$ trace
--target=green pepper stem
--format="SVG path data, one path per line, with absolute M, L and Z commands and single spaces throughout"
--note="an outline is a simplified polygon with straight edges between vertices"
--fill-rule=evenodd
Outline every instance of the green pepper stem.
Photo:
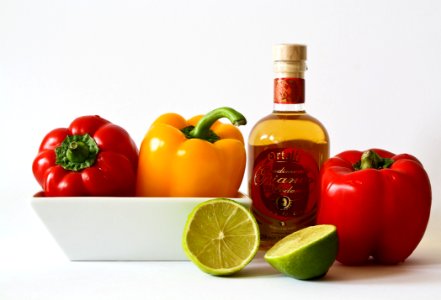
M 357 170 L 361 170 L 373 168 L 374 169 L 384 169 L 388 168 L 393 164 L 394 160 L 390 158 L 384 158 L 378 155 L 375 151 L 371 150 L 366 150 L 362 155 L 360 161 L 359 161 L 355 164 L 354 165 L 354 169 Z
M 213 124 L 219 119 L 224 118 L 228 118 L 233 125 L 238 126 L 247 124 L 246 118 L 242 114 L 235 110 L 229 107 L 222 107 L 213 110 L 200 119 L 196 126 L 191 130 L 189 134 L 192 138 L 207 139 L 210 134 L 210 129 Z

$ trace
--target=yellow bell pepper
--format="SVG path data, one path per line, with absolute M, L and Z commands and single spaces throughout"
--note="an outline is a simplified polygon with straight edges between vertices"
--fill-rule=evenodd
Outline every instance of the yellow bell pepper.
M 137 196 L 155 197 L 236 197 L 244 175 L 246 160 L 246 155 L 243 136 L 237 127 L 217 121 L 221 118 L 227 118 L 236 126 L 247 124 L 243 115 L 231 108 L 223 107 L 214 110 L 203 116 L 197 116 L 187 120 L 175 113 L 168 113 L 161 116 L 154 121 L 144 138 L 140 148 L 137 181 Z

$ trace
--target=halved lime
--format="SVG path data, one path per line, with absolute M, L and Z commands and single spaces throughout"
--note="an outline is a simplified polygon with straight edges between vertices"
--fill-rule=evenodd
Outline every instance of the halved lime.
M 260 239 L 258 225 L 254 217 L 248 209 L 239 203 L 230 199 L 220 198 L 206 201 L 196 206 L 189 216 L 183 234 L 183 247 L 185 252 L 189 259 L 195 263 L 200 269 L 209 274 L 221 276 L 230 275 L 239 271 L 245 267 L 253 258 L 258 251 Z
M 335 260 L 338 249 L 338 237 L 335 225 L 317 225 L 304 228 L 289 235 L 279 241 L 271 248 L 266 252 L 264 257 L 267 262 L 280 272 L 292 277 L 303 280 L 319 278 L 325 275 Z

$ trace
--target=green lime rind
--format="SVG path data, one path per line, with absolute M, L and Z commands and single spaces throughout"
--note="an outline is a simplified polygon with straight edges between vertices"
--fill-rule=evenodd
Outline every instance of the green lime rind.
M 216 198 L 198 204 L 189 215 L 183 232 L 182 245 L 187 257 L 200 269 L 209 274 L 217 276 L 226 276 L 231 275 L 241 270 L 250 263 L 258 251 L 260 242 L 259 227 L 252 213 L 243 205 L 233 200 L 224 198 Z
M 333 225 L 315 225 L 297 231 L 287 236 L 278 242 L 270 249 L 265 254 L 264 259 L 277 270 L 284 274 L 298 279 L 305 280 L 320 278 L 326 275 L 336 258 L 338 249 L 338 239 L 336 227 Z

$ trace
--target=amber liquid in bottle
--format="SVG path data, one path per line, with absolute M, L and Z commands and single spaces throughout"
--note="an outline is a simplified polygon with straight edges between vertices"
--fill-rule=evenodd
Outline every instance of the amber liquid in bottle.
M 276 75 L 275 79 L 274 108 L 273 112 L 256 123 L 250 134 L 248 142 L 248 176 L 249 194 L 252 199 L 252 210 L 259 224 L 261 236 L 261 248 L 266 249 L 285 236 L 299 229 L 315 224 L 316 213 L 319 196 L 319 170 L 322 164 L 329 156 L 329 139 L 325 128 L 318 120 L 306 113 L 304 103 L 304 81 L 303 76 L 305 69 L 306 47 L 302 45 L 275 45 L 274 50 L 275 58 L 274 64 Z

